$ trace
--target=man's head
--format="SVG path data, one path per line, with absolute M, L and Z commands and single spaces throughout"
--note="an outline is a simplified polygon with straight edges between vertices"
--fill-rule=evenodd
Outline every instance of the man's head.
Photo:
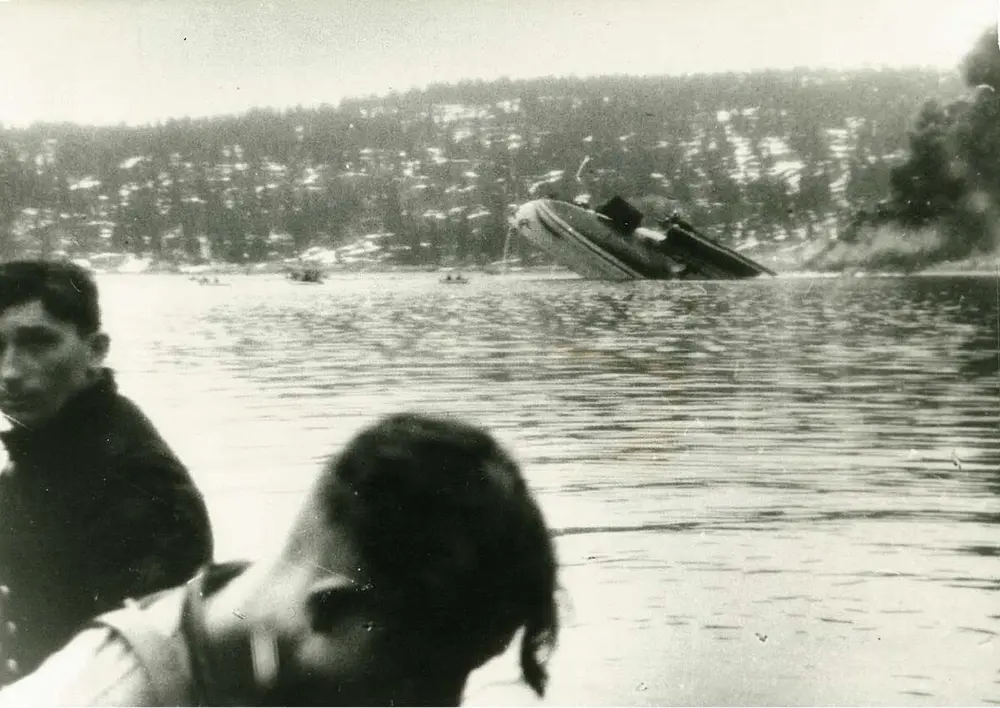
M 100 314 L 96 284 L 86 270 L 71 263 L 40 261 L 15 261 L 0 264 L 0 411 L 15 423 L 30 428 L 43 423 L 60 411 L 66 402 L 91 382 L 102 365 L 108 349 L 108 338 L 100 330 Z
M 541 696 L 548 680 L 543 664 L 557 637 L 556 560 L 548 529 L 514 461 L 486 431 L 458 422 L 409 414 L 391 416 L 362 431 L 327 466 L 296 527 L 285 553 L 310 579 L 303 586 L 305 611 L 301 613 L 290 661 L 274 686 L 274 699 L 285 703 L 348 703 L 355 704 L 458 703 L 469 673 L 507 649 L 518 630 L 523 630 L 519 656 L 525 681 Z

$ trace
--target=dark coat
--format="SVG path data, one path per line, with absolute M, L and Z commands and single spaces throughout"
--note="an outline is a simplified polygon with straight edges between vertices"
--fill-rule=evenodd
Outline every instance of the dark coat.
M 36 430 L 14 429 L 0 435 L 11 459 L 0 478 L 0 582 L 9 589 L 3 619 L 15 624 L 0 633 L 0 651 L 18 664 L 13 677 L 32 671 L 94 616 L 120 605 L 125 598 L 140 596 L 185 582 L 213 555 L 213 541 L 205 503 L 187 471 L 139 408 L 119 393 L 110 370 L 99 381 L 69 402 L 55 418 Z

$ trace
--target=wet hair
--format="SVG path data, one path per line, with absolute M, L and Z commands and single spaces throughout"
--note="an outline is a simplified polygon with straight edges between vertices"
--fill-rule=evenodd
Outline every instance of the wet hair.
M 92 334 L 100 330 L 101 320 L 97 285 L 88 271 L 82 267 L 70 262 L 41 260 L 17 260 L 0 264 L 0 314 L 12 307 L 39 300 L 47 313 L 58 320 L 74 325 L 82 336 Z
M 470 672 L 507 649 L 519 629 L 523 629 L 519 658 L 524 681 L 541 697 L 548 679 L 545 663 L 555 645 L 558 629 L 556 597 L 557 565 L 552 540 L 542 515 L 512 457 L 484 430 L 458 421 L 407 413 L 386 418 L 356 435 L 340 455 L 330 460 L 320 490 L 327 519 L 345 530 L 358 551 L 377 595 L 394 623 L 419 636 L 429 637 Z M 388 597 L 377 588 L 389 588 Z

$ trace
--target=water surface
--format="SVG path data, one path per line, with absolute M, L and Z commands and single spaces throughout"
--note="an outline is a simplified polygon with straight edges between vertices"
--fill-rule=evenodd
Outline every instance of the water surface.
M 573 278 L 476 276 L 468 286 L 442 286 L 433 275 L 334 278 L 323 285 L 297 285 L 273 277 L 232 277 L 227 287 L 203 287 L 177 276 L 107 276 L 101 281 L 121 386 L 147 410 L 192 468 L 210 503 L 221 558 L 258 555 L 277 544 L 324 456 L 380 414 L 409 409 L 457 414 L 491 427 L 520 459 L 558 537 L 566 613 L 548 703 L 601 705 L 694 704 L 1000 704 L 1000 460 L 998 366 L 998 284 L 995 278 L 776 279 L 729 283 L 596 283 Z M 475 676 L 467 697 L 472 704 L 532 702 L 516 684 L 513 657 L 504 657 Z

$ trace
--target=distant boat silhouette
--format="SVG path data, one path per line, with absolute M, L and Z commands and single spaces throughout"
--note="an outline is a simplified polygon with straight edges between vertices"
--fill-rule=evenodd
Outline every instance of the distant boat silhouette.
M 294 282 L 318 284 L 322 282 L 322 272 L 319 268 L 313 267 L 306 267 L 291 270 L 288 274 L 288 278 Z
M 468 279 L 459 273 L 454 276 L 449 274 L 445 277 L 440 279 L 440 282 L 446 284 L 466 284 L 469 282 Z

